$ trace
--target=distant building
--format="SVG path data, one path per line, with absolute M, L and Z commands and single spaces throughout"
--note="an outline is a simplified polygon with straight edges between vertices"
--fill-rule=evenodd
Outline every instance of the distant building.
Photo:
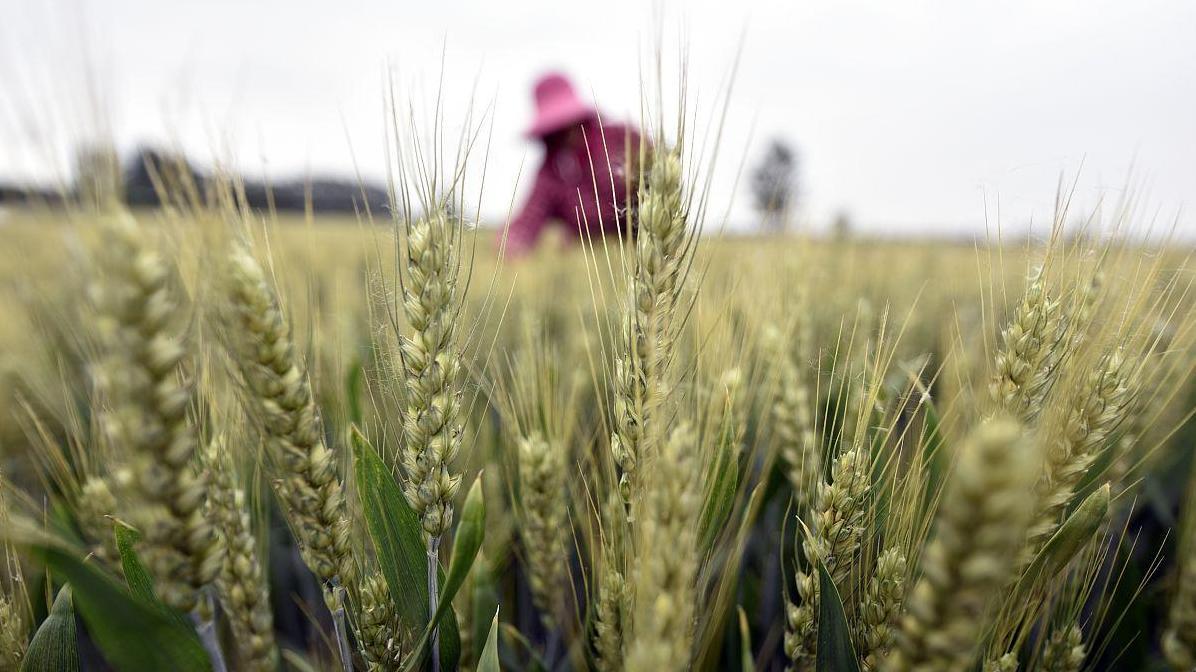
M 124 196 L 127 204 L 137 206 L 160 205 L 160 192 L 163 188 L 169 193 L 176 193 L 181 190 L 202 195 L 206 193 L 207 180 L 183 155 L 149 147 L 143 147 L 126 163 L 123 173 Z
M 354 180 L 320 177 L 269 182 L 232 175 L 213 176 L 202 171 L 184 155 L 151 147 L 140 148 L 122 164 L 116 151 L 108 144 L 82 146 L 75 154 L 75 185 L 64 194 L 60 190 L 0 183 L 0 203 L 27 203 L 60 204 L 64 200 L 94 207 L 114 196 L 131 206 L 161 206 L 161 194 L 184 194 L 207 203 L 213 195 L 210 191 L 224 180 L 229 180 L 235 186 L 234 192 L 248 208 L 263 210 L 271 208 L 280 211 L 304 211 L 310 206 L 314 212 L 364 213 L 368 209 L 374 215 L 389 213 L 389 193 L 383 186 Z

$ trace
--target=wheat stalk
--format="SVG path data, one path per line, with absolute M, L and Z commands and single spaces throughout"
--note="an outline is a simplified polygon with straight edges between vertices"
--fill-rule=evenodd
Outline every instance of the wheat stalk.
M 1196 479 L 1190 478 L 1186 492 L 1187 500 L 1182 513 L 1177 561 L 1178 565 L 1165 629 L 1162 640 L 1162 650 L 1167 661 L 1175 671 L 1189 671 L 1196 668 L 1196 559 L 1196 498 L 1192 497 L 1196 489 Z
M 838 427 L 841 437 L 840 442 L 844 449 L 866 447 L 871 440 L 871 431 L 884 411 L 880 396 L 882 391 L 870 377 L 875 374 L 869 369 L 874 346 L 870 340 L 864 340 L 857 353 L 851 355 L 842 370 L 843 381 L 839 389 L 843 397 Z
M 1160 415 L 1170 400 L 1165 393 L 1143 389 L 1135 391 L 1124 411 L 1124 420 L 1120 423 L 1113 459 L 1107 470 L 1108 481 L 1120 492 L 1131 486 L 1133 473 L 1141 467 L 1151 453 L 1148 439 L 1153 423 L 1157 423 Z M 1134 378 L 1139 381 L 1150 381 L 1158 383 L 1167 380 L 1166 356 L 1161 353 L 1148 354 L 1143 357 L 1139 370 L 1135 372 Z
M 1176 583 L 1176 591 L 1172 598 L 1166 629 L 1163 636 L 1162 646 L 1166 660 L 1177 671 L 1191 670 L 1196 667 L 1196 562 L 1191 561 L 1192 557 L 1190 553 L 1181 559 L 1181 567 Z
M 569 582 L 568 543 L 570 533 L 568 468 L 570 449 L 578 422 L 577 398 L 584 375 L 575 369 L 567 381 L 561 377 L 561 352 L 549 346 L 544 327 L 529 319 L 524 326 L 526 344 L 517 351 L 508 368 L 509 379 L 499 397 L 503 417 L 513 444 L 513 475 L 517 484 L 514 510 L 534 604 L 545 627 L 553 631 L 559 617 L 564 615 Z

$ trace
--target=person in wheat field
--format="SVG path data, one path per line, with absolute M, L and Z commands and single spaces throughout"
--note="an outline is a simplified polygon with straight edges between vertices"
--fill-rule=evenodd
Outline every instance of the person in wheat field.
M 604 235 L 634 235 L 634 217 L 629 215 L 634 209 L 641 162 L 649 145 L 641 145 L 641 134 L 629 125 L 609 122 L 601 118 L 597 109 L 580 98 L 567 78 L 558 72 L 541 76 L 534 88 L 535 117 L 525 136 L 542 144 L 544 156 L 526 200 L 499 238 L 509 256 L 519 256 L 533 249 L 544 230 L 552 223 L 562 226 L 569 241 L 594 240 Z

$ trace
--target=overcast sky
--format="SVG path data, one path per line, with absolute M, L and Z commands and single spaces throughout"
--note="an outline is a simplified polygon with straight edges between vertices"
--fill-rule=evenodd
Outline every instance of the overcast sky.
M 804 218 L 819 226 L 843 209 L 861 228 L 880 232 L 980 232 L 998 214 L 1007 229 L 1049 220 L 1058 180 L 1079 177 L 1078 200 L 1085 205 L 1119 197 L 1127 180 L 1137 185 L 1147 212 L 1169 220 L 1196 201 L 1196 4 L 1187 0 L 1125 1 L 883 2 L 748 0 L 668 3 L 661 23 L 671 58 L 679 39 L 689 46 L 689 83 L 699 111 L 709 117 L 740 42 L 743 48 L 714 183 L 714 203 L 733 203 L 733 223 L 746 222 L 750 198 L 732 183 L 740 160 L 756 161 L 770 137 L 783 137 L 800 150 Z M 587 4 L 556 0 L 439 2 L 252 0 L 0 0 L 0 177 L 44 178 L 67 164 L 68 147 L 103 111 L 121 148 L 152 141 L 176 143 L 203 161 L 230 156 L 248 172 L 286 178 L 310 172 L 384 177 L 383 104 L 385 73 L 392 70 L 403 95 L 430 98 L 444 63 L 450 117 L 459 118 L 474 83 L 482 107 L 493 101 L 493 131 L 483 211 L 492 219 L 504 217 L 513 194 L 521 194 L 538 151 L 520 136 L 531 114 L 530 85 L 546 69 L 562 69 L 612 118 L 638 116 L 641 72 L 657 35 L 650 3 L 626 0 Z M 1192 233 L 1196 214 L 1181 214 L 1182 228 Z

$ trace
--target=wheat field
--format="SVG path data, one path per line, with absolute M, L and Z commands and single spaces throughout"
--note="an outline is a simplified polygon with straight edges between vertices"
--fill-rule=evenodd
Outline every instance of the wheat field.
M 129 211 L 116 200 L 8 214 L 0 263 L 0 446 L 7 573 L 0 582 L 0 669 L 236 670 L 947 670 L 1196 669 L 1196 514 L 1189 502 L 1196 358 L 1190 249 L 1136 237 L 1134 207 L 1075 212 L 1061 195 L 1054 228 L 1026 239 L 957 244 L 791 236 L 724 238 L 711 234 L 687 152 L 662 138 L 642 180 L 635 241 L 598 240 L 502 263 L 491 230 L 474 230 L 456 202 L 461 192 L 402 171 L 396 213 L 342 218 L 279 216 L 239 207 L 233 191 L 166 209 Z

